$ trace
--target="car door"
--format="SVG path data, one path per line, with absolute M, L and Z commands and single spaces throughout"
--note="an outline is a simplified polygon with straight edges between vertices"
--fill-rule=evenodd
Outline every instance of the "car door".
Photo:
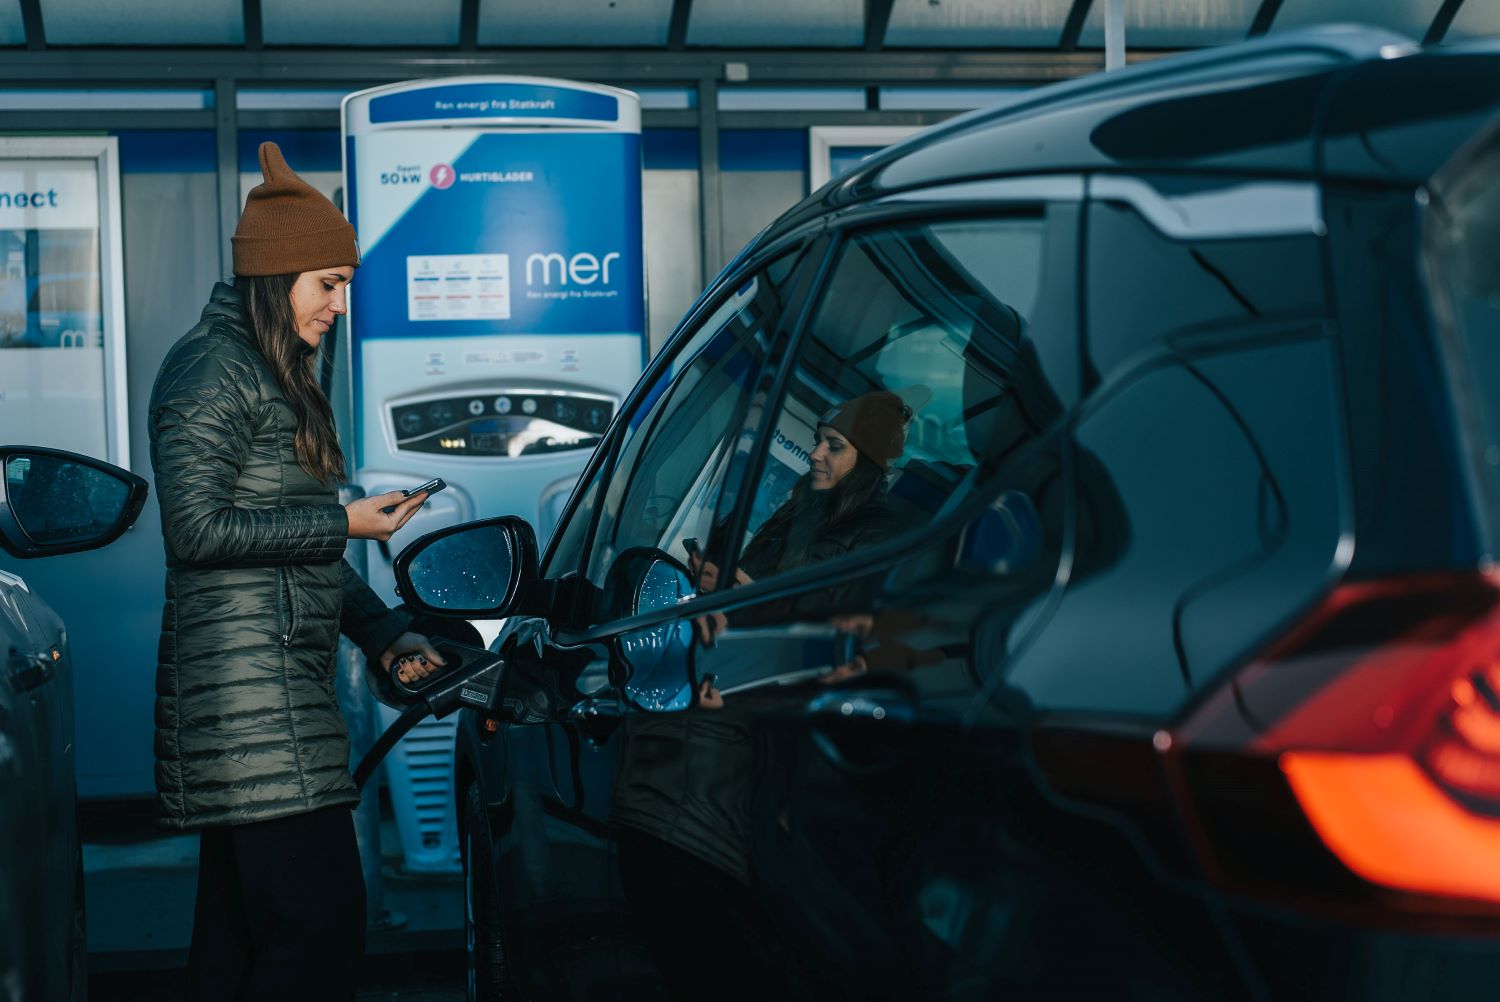
M 1046 620 L 1078 524 L 1096 527 L 1108 504 L 1080 519 L 1073 503 L 1073 460 L 1063 418 L 1079 392 L 1073 288 L 1081 181 L 1053 183 L 1061 198 L 1043 203 L 1032 188 L 994 185 L 980 197 L 981 218 L 899 220 L 861 228 L 856 218 L 831 246 L 815 309 L 793 327 L 794 354 L 783 362 L 772 352 L 737 433 L 711 432 L 716 445 L 706 462 L 663 412 L 598 475 L 600 517 L 582 534 L 583 573 L 570 619 L 565 593 L 550 611 L 555 662 L 591 644 L 609 650 L 611 688 L 577 706 L 619 721 L 604 742 L 616 748 L 607 815 L 628 915 L 664 985 L 676 998 L 715 993 L 760 997 L 927 995 L 958 992 L 998 960 L 971 948 L 996 915 L 1048 897 L 992 805 L 1020 802 L 1029 785 L 1016 708 L 1008 704 L 1001 671 Z M 904 444 L 884 476 L 885 528 L 866 545 L 718 588 L 805 473 L 824 412 L 875 392 L 902 395 Z M 1024 955 L 1025 941 L 983 947 Z
M 532 647 L 537 659 L 513 658 L 509 689 L 551 693 L 521 722 L 502 723 L 476 743 L 477 780 L 488 803 L 503 805 L 494 815 L 495 877 L 510 957 L 508 976 L 522 995 L 581 999 L 623 990 L 634 998 L 660 991 L 660 974 L 643 941 L 641 924 L 625 904 L 618 863 L 618 814 L 612 799 L 622 746 L 633 725 L 620 722 L 636 710 L 621 700 L 611 623 L 634 615 L 639 601 L 625 581 L 639 554 L 714 531 L 715 519 L 737 493 L 771 374 L 811 286 L 827 242 L 794 239 L 741 267 L 705 304 L 645 377 L 584 479 L 555 536 L 542 572 L 554 594 L 545 642 Z M 661 695 L 662 705 L 685 704 L 683 680 Z M 515 644 L 514 633 L 529 626 L 514 620 L 500 643 Z M 558 640 L 581 630 L 597 634 L 593 640 Z
M 651 831 L 644 860 L 633 862 L 622 791 L 646 801 L 660 786 L 662 747 L 623 756 L 616 788 L 624 877 L 675 870 L 688 849 L 736 879 L 714 883 L 703 874 L 670 914 L 655 914 L 680 997 L 726 973 L 712 943 L 729 940 L 745 959 L 732 982 L 791 997 L 991 997 L 1004 993 L 1107 993 L 1117 977 L 1162 994 L 1191 997 L 1202 988 L 1149 941 L 1155 904 L 1128 838 L 1061 804 L 1036 763 L 1037 707 L 1016 684 L 1068 593 L 1116 562 L 1131 527 L 1107 466 L 1075 441 L 1071 420 L 1081 392 L 1076 288 L 1081 182 L 987 185 L 971 211 L 902 215 L 890 204 L 844 220 L 827 280 L 798 335 L 725 543 L 709 547 L 719 591 L 697 594 L 678 607 L 696 706 L 636 728 L 680 732 L 671 765 L 687 778 L 678 811 Z M 831 428 L 866 455 L 877 455 L 871 429 L 846 415 L 898 397 L 905 425 L 874 494 L 848 516 L 861 527 L 851 534 L 837 516 L 848 490 L 820 508 L 809 500 Z M 775 528 L 822 510 L 820 527 L 798 553 L 795 532 Z M 713 835 L 713 857 L 685 823 L 687 816 Z
M 0 841 L 7 859 L 19 859 L 28 847 L 47 846 L 49 833 L 54 827 L 45 774 L 55 725 L 51 718 L 52 690 L 38 678 L 36 652 L 45 646 L 40 610 L 22 577 L 0 570 L 0 640 L 6 652 L 5 677 L 0 683 L 0 795 L 8 807 L 0 814 Z M 37 940 L 46 923 L 30 920 L 18 907 L 7 907 L 0 919 L 0 944 L 4 946 L 4 967 L 0 976 L 40 988 L 36 980 L 47 968 L 28 963 L 26 958 L 36 956 L 42 944 Z M 45 902 L 48 883 L 46 867 L 6 865 L 0 868 L 0 898 L 9 902 Z
M 7 785 L 7 816 L 16 829 L 6 833 L 7 843 L 29 859 L 17 875 L 22 885 L 12 900 L 35 902 L 41 913 L 26 916 L 20 933 L 27 947 L 18 956 L 39 960 L 32 974 L 53 985 L 51 991 L 65 993 L 65 987 L 50 980 L 68 973 L 69 931 L 73 922 L 74 897 L 69 892 L 75 882 L 79 847 L 74 810 L 74 793 L 71 664 L 66 655 L 61 621 L 16 573 L 0 572 L 0 640 L 6 648 L 6 677 L 0 687 L 0 741 L 9 746 L 0 750 L 0 781 Z
M 738 722 L 740 779 L 734 799 L 720 808 L 736 817 L 736 846 L 759 919 L 773 932 L 775 989 L 798 997 L 944 997 L 994 993 L 996 967 L 1015 971 L 1012 987 L 1025 987 L 1036 925 L 996 935 L 1016 915 L 1040 917 L 1054 890 L 1039 876 L 1030 847 L 1011 833 L 1034 799 L 1022 739 L 1025 705 L 1012 703 L 1003 675 L 1045 623 L 1067 576 L 1079 525 L 1096 529 L 1096 511 L 1082 519 L 1071 501 L 1077 472 L 1064 421 L 1079 392 L 1074 281 L 1081 183 L 1060 178 L 1043 201 L 1014 185 L 993 185 L 975 211 L 959 217 L 847 222 L 828 281 L 798 341 L 738 540 L 719 555 L 742 597 L 717 619 L 697 617 L 695 671 L 714 680 L 699 713 Z M 899 396 L 907 414 L 901 446 L 886 472 L 878 526 L 839 548 L 825 539 L 799 555 L 791 538 L 766 543 L 784 505 L 793 504 L 826 427 L 841 426 L 855 446 L 864 435 L 838 418 L 839 410 L 883 392 Z M 824 535 L 840 531 L 829 516 Z
M 1071 913 L 1034 866 L 1033 847 L 1013 834 L 1037 799 L 1022 738 L 1027 712 L 1004 685 L 1004 668 L 1023 653 L 1055 604 L 1079 531 L 1110 535 L 1111 500 L 1102 484 L 1082 512 L 1065 418 L 1079 388 L 1074 288 L 1081 181 L 1060 179 L 1045 202 L 1035 186 L 997 184 L 979 194 L 971 213 L 885 205 L 844 225 L 823 284 L 760 417 L 741 492 L 725 497 L 706 537 L 669 527 L 648 551 L 616 553 L 615 600 L 634 595 L 636 618 L 584 632 L 611 645 L 627 705 L 612 806 L 623 889 L 667 985 L 678 998 L 725 989 L 756 997 L 930 997 L 995 991 L 994 969 L 1010 969 L 1013 986 L 1042 985 L 1029 935 Z M 902 444 L 881 478 L 878 527 L 838 551 L 815 540 L 811 559 L 779 559 L 740 578 L 759 537 L 806 481 L 821 429 L 839 424 L 835 412 L 875 394 L 901 398 Z M 1006 930 L 1007 916 L 1029 913 L 1039 921 Z
M 86 993 L 81 854 L 77 827 L 72 672 L 64 623 L 13 569 L 0 568 L 0 642 L 6 654 L 0 681 L 0 795 L 6 807 L 0 815 L 0 900 L 6 903 L 0 919 L 0 984 L 22 998 L 82 998 Z M 138 516 L 146 495 L 146 481 L 114 466 L 55 450 L 0 446 L 0 544 L 12 557 L 33 558 L 96 548 L 117 538 Z

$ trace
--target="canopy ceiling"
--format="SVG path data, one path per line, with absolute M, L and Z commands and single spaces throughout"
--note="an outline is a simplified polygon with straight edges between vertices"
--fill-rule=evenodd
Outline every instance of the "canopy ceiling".
M 316 0 L 0 0 L 0 45 L 32 49 L 85 47 L 376 48 L 499 48 L 708 49 L 983 50 L 1006 49 L 1067 51 L 1103 47 L 1103 0 L 546 0 Z M 1356 21 L 1391 29 L 1428 43 L 1500 34 L 1500 4 L 1492 0 L 1125 0 L 1126 42 L 1131 49 L 1195 48 L 1334 21 Z

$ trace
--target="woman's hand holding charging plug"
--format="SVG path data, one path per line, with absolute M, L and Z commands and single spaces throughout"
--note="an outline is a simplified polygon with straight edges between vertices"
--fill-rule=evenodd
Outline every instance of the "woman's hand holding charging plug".
M 389 672 L 393 662 L 398 665 L 395 677 L 403 684 L 411 684 L 429 676 L 446 664 L 441 655 L 436 651 L 427 637 L 413 632 L 406 632 L 399 636 L 381 656 L 380 663 L 382 671 Z

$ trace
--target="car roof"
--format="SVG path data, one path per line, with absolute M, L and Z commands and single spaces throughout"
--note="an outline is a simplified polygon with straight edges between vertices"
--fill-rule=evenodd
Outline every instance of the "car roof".
M 760 247 L 822 215 L 896 192 L 978 179 L 1029 174 L 1105 171 L 1214 173 L 1349 180 L 1411 186 L 1425 181 L 1500 108 L 1500 41 L 1422 49 L 1406 37 L 1382 30 L 1350 25 L 1311 29 L 1137 64 L 1036 90 L 1020 103 L 968 113 L 881 151 L 788 211 L 754 243 Z

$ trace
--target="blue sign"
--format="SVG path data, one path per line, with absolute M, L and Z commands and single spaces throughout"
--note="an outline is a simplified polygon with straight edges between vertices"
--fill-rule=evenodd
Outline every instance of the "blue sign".
M 373 98 L 368 106 L 370 123 L 415 122 L 434 120 L 516 118 L 565 119 L 612 122 L 619 118 L 618 98 L 592 91 L 573 90 L 554 86 L 513 83 L 467 83 L 404 91 Z
M 358 204 L 364 256 L 351 291 L 359 339 L 520 334 L 645 334 L 643 243 L 641 239 L 640 136 L 635 133 L 491 133 L 476 134 L 444 160 L 441 151 L 412 154 L 408 144 L 373 155 L 374 136 L 350 150 L 360 161 L 350 166 L 364 181 Z M 372 217 L 372 193 L 389 209 L 385 220 Z

